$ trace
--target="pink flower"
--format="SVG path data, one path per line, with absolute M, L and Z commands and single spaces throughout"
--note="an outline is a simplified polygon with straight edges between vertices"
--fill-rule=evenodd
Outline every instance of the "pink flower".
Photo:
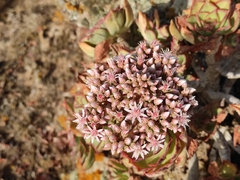
M 88 127 L 82 131 L 84 134 L 84 138 L 86 139 L 91 138 L 91 142 L 93 143 L 95 138 L 99 143 L 100 141 L 100 139 L 98 139 L 103 137 L 103 129 L 101 129 L 97 130 L 95 124 L 92 129 L 90 126 L 86 126 Z
M 144 159 L 145 158 L 143 157 L 149 153 L 146 149 L 145 146 L 146 148 L 146 144 L 142 145 L 142 146 L 139 144 L 134 144 L 133 146 L 132 144 L 132 148 L 131 146 L 133 153 L 132 158 L 138 159 L 139 155 L 140 156 Z
M 157 138 L 154 136 L 150 138 L 147 137 L 147 142 L 148 140 L 149 144 L 147 144 L 146 148 L 149 152 L 150 151 L 156 152 L 164 147 L 163 146 L 165 140 L 165 136 L 163 134 L 159 134 L 157 137 Z
M 128 123 L 124 120 L 125 121 L 122 121 L 120 125 L 121 127 L 121 136 L 125 138 L 126 137 L 127 137 L 129 132 L 131 129 L 131 125 L 127 124 Z
M 151 119 L 156 120 L 156 121 L 160 119 L 160 114 L 159 116 L 160 112 L 158 108 L 156 107 L 158 106 L 154 106 L 152 109 L 152 111 L 149 110 L 147 111 L 151 118 Z
M 87 118 L 85 112 L 84 108 L 83 110 L 82 108 L 82 115 L 78 114 L 80 113 L 75 113 L 76 119 L 72 121 L 78 124 L 76 127 L 76 129 L 81 130 L 83 129 L 84 125 L 88 124 L 87 123 Z
M 117 76 L 112 69 L 107 69 L 109 70 L 104 71 L 102 75 L 104 75 L 100 77 L 102 77 L 101 81 L 102 79 L 104 82 L 104 80 L 109 83 L 111 84 L 115 82 L 116 82 L 116 78 Z
M 176 56 L 169 50 L 160 52 L 161 44 L 157 41 L 150 44 L 144 41 L 140 43 L 136 51 L 127 55 L 122 55 L 114 57 L 109 61 L 96 64 L 92 70 L 88 70 L 86 76 L 82 80 L 86 85 L 89 90 L 86 98 L 87 102 L 84 104 L 84 109 L 81 114 L 76 114 L 76 118 L 74 122 L 78 123 L 77 127 L 88 141 L 94 142 L 93 146 L 97 145 L 96 141 L 102 141 L 105 143 L 104 150 L 111 150 L 112 154 L 124 152 L 128 153 L 135 159 L 147 158 L 144 156 L 151 152 L 156 152 L 163 148 L 166 134 L 170 129 L 173 133 L 180 132 L 184 132 L 189 120 L 190 110 L 198 104 L 193 95 L 194 89 L 187 87 L 186 80 L 179 77 L 176 71 L 179 66 Z
M 170 84 L 168 82 L 164 81 L 162 81 L 162 84 L 158 89 L 164 92 L 168 92 L 170 87 Z
M 182 128 L 186 129 L 186 126 L 190 126 L 188 124 L 190 120 L 189 118 L 188 120 L 189 116 L 185 113 L 180 112 L 180 116 L 179 114 L 176 114 L 176 118 L 175 116 L 174 120 L 177 120 L 178 123 L 178 127 L 184 127 Z
M 143 112 L 148 108 L 141 108 L 143 103 L 142 102 L 137 105 L 135 101 L 133 106 L 132 104 L 128 105 L 130 106 L 130 109 L 124 108 L 125 112 L 126 111 L 130 113 L 126 116 L 125 120 L 126 119 L 132 120 L 132 123 L 134 123 L 135 119 L 138 119 L 139 122 L 143 121 L 141 119 L 141 117 L 147 117 L 147 115 Z
M 122 112 L 123 111 L 116 111 L 115 116 L 116 120 L 120 121 L 121 120 L 125 117 L 124 116 Z
M 163 127 L 163 130 L 166 131 L 168 129 L 174 132 L 175 134 L 178 130 L 178 126 L 177 125 L 178 121 L 175 119 L 174 119 L 170 122 L 169 122 L 166 120 L 162 120 L 161 123 Z
M 167 125 L 167 128 L 173 131 L 173 133 L 176 133 L 178 130 L 177 121 L 176 123 L 173 119 L 172 122 Z

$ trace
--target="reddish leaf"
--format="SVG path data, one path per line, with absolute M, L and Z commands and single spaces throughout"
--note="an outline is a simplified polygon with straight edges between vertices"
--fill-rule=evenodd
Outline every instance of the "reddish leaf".
M 208 167 L 208 172 L 214 177 L 218 177 L 218 165 L 216 161 L 212 161 L 212 163 L 211 161 Z
M 189 46 L 181 46 L 179 50 L 178 49 L 178 54 L 184 54 L 190 52 L 198 52 L 200 48 L 202 52 L 203 51 L 206 52 L 210 54 L 212 53 L 213 54 L 217 52 L 219 48 L 220 44 L 221 37 L 220 39 L 220 37 L 218 38 L 213 38 L 209 39 L 206 43 L 201 43 L 203 42 Z
M 216 121 L 219 123 L 223 122 L 228 114 L 228 113 L 225 109 L 219 108 L 218 107 L 217 112 Z
M 197 150 L 198 146 L 197 140 L 193 139 L 190 137 L 188 137 L 188 140 L 187 149 L 189 157 L 188 156 L 189 160 L 194 154 Z
M 94 56 L 96 60 L 96 61 L 100 61 L 107 57 L 110 51 L 110 44 L 112 43 L 112 39 L 109 39 L 101 42 L 95 47 Z
M 234 129 L 233 138 L 233 142 L 234 146 L 237 146 L 235 145 L 240 144 L 240 126 L 236 126 Z
M 124 46 L 124 42 L 122 43 L 116 43 L 112 45 L 110 46 L 112 47 L 110 47 L 113 53 L 113 55 L 114 55 L 118 56 L 122 54 L 123 55 L 129 54 L 131 51 L 131 49 L 127 48 L 129 47 Z

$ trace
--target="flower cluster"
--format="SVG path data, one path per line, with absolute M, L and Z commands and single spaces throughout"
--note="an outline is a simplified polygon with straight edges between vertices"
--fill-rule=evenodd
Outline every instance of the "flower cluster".
M 86 97 L 88 102 L 84 107 L 81 112 L 76 114 L 75 122 L 78 123 L 77 129 L 81 131 L 85 139 L 90 138 L 92 142 L 97 141 L 104 141 L 104 145 L 103 150 L 111 150 L 112 154 L 124 152 L 131 154 L 132 158 L 139 159 L 143 158 L 151 152 L 158 153 L 163 147 L 167 131 L 171 131 L 174 133 L 183 132 L 188 124 L 190 115 L 189 111 L 192 107 L 198 105 L 192 93 L 196 90 L 187 86 L 186 80 L 178 76 L 176 71 L 179 65 L 177 61 L 177 57 L 169 50 L 162 50 L 159 42 L 155 41 L 149 44 L 145 42 L 141 42 L 134 53 L 125 56 L 121 55 L 113 58 L 109 61 L 101 64 L 96 64 L 94 68 L 87 71 L 88 74 L 85 81 L 86 86 L 90 89 Z

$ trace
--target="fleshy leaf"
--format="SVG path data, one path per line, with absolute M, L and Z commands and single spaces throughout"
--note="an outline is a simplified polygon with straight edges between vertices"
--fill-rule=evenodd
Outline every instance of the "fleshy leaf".
M 161 40 L 167 40 L 165 39 L 169 37 L 169 33 L 167 27 L 168 26 L 162 26 L 158 31 L 157 35 L 158 33 L 157 38 Z
M 235 175 L 237 171 L 237 170 L 236 166 L 231 163 L 228 161 L 223 161 L 219 168 L 218 173 L 219 171 L 219 175 L 221 178 L 228 179 L 233 178 Z
M 80 160 L 84 169 L 86 170 L 90 168 L 93 164 L 95 160 L 95 153 L 94 149 L 90 146 L 86 144 L 85 140 L 82 138 L 78 138 L 78 143 L 80 147 L 79 146 L 80 156 Z
M 234 147 L 235 146 L 237 146 L 235 145 L 240 144 L 240 126 L 236 126 L 235 128 L 234 126 L 233 140 Z
M 134 17 L 132 9 L 128 1 L 129 0 L 124 0 L 124 4 L 125 16 L 125 22 L 124 27 L 125 29 L 130 27 L 134 20 Z
M 185 28 L 181 28 L 181 31 L 182 37 L 190 43 L 193 44 L 195 43 L 195 39 L 191 31 L 190 31 Z
M 94 57 L 94 52 L 95 48 L 91 45 L 89 43 L 83 42 L 79 42 L 78 44 L 80 48 L 81 48 L 83 52 L 87 54 L 88 56 L 93 57 Z
M 130 176 L 129 171 L 128 173 L 128 168 L 126 167 L 120 162 L 114 159 L 110 159 L 109 162 L 109 170 L 111 178 L 112 179 L 121 180 L 119 179 L 124 180 L 128 180 Z
M 194 154 L 197 150 L 198 146 L 197 140 L 193 139 L 190 137 L 188 137 L 188 142 L 187 149 L 189 158 L 188 156 L 189 160 Z
M 157 40 L 155 39 L 157 38 L 155 33 L 151 30 L 145 30 L 142 34 L 144 39 L 147 41 L 152 42 L 153 40 Z
M 108 39 L 108 40 L 103 41 L 100 43 L 95 47 L 94 56 L 96 60 L 96 61 L 100 61 L 107 57 L 110 51 L 110 44 L 112 43 L 112 39 Z
M 147 156 L 146 157 L 145 159 L 135 162 L 134 163 L 135 166 L 140 169 L 148 168 L 149 164 L 151 166 L 152 164 L 152 166 L 158 162 L 159 160 L 160 159 L 165 157 L 166 149 L 168 149 L 169 143 L 170 143 L 170 139 L 169 136 L 166 136 L 166 137 L 163 148 L 156 154 L 154 154 L 152 153 Z
M 113 36 L 119 34 L 121 30 L 124 26 L 125 22 L 125 14 L 124 9 L 116 9 L 118 10 L 113 10 L 109 12 L 104 21 L 104 23 L 109 33 Z
M 87 40 L 83 39 L 85 40 L 81 40 L 90 44 L 96 45 L 105 40 L 109 38 L 110 36 L 110 35 L 107 29 L 103 28 L 100 28 L 92 30 L 90 35 L 85 39 Z
M 205 3 L 201 9 L 200 11 L 203 12 L 211 12 L 215 10 L 216 10 L 217 7 L 209 1 L 205 1 Z
M 136 21 L 137 24 L 140 30 L 140 31 L 144 31 L 147 27 L 147 18 L 145 14 L 141 12 L 139 12 L 138 15 L 138 19 Z
M 211 161 L 208 167 L 208 172 L 214 177 L 218 177 L 218 165 L 216 161 L 212 161 L 212 163 Z
M 201 20 L 205 20 L 206 18 L 209 14 L 208 12 L 202 12 L 198 14 L 198 16 L 200 19 Z M 193 14 L 192 16 L 194 16 Z M 196 17 L 196 16 L 195 15 L 195 17 Z M 196 21 L 197 23 L 197 20 Z
M 231 1 L 227 0 L 220 0 L 216 3 L 215 3 L 218 7 L 220 9 L 224 9 L 229 10 L 230 9 Z
M 193 1 L 194 6 L 191 7 L 191 11 L 190 12 L 191 14 L 195 14 L 199 12 L 200 12 L 200 11 L 204 4 L 204 2 L 197 1 Z M 194 4 L 195 3 L 197 4 Z
M 173 20 L 171 20 L 170 23 L 169 30 L 172 36 L 179 41 L 182 41 L 183 39 L 182 35 L 180 33 L 176 27 Z

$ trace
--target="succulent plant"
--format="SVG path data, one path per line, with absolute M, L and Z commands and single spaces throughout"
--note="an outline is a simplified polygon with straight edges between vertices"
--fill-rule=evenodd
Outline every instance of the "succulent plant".
M 137 24 L 140 32 L 144 39 L 147 41 L 151 42 L 157 39 L 158 40 L 162 41 L 161 42 L 165 41 L 169 38 L 169 34 L 168 29 L 166 25 L 160 26 L 160 19 L 157 10 L 155 10 L 154 13 L 154 19 L 152 22 L 151 20 L 147 18 L 146 14 L 145 14 L 139 11 L 138 18 L 136 21 Z
M 121 154 L 123 157 L 128 158 L 130 163 L 137 167 L 138 171 L 143 171 L 146 175 L 150 176 L 170 167 L 176 162 L 180 161 L 179 156 L 186 146 L 187 141 L 186 128 L 190 120 L 191 113 L 191 109 L 198 104 L 195 98 L 192 94 L 196 89 L 187 86 L 186 80 L 178 76 L 177 71 L 179 65 L 177 61 L 177 57 L 169 50 L 162 50 L 160 42 L 154 41 L 149 44 L 145 42 L 140 42 L 135 52 L 125 55 L 121 55 L 114 57 L 107 62 L 96 64 L 94 68 L 87 71 L 85 83 L 89 90 L 86 96 L 87 102 L 79 113 L 76 113 L 76 119 L 73 121 L 78 124 L 76 128 L 82 133 L 86 141 L 90 143 L 99 150 L 108 150 L 114 155 Z
M 94 57 L 95 49 L 96 47 L 99 43 L 108 41 L 110 43 L 116 37 L 123 33 L 130 27 L 134 20 L 133 13 L 130 5 L 127 0 L 124 0 L 124 6 L 123 8 L 119 8 L 115 10 L 111 10 L 103 19 L 99 20 L 96 24 L 87 34 L 84 38 L 80 40 L 79 45 L 82 50 L 90 57 Z
M 172 37 L 178 41 L 186 40 L 188 43 L 195 44 L 203 42 L 208 42 L 209 38 L 215 37 L 217 36 L 228 35 L 236 31 L 239 26 L 240 22 L 240 17 L 239 8 L 240 4 L 235 5 L 235 6 L 231 4 L 231 0 L 193 0 L 192 6 L 187 10 L 184 11 L 186 15 L 176 17 L 174 21 L 172 19 L 169 28 Z
M 129 180 L 131 176 L 129 172 L 129 170 L 126 166 L 125 167 L 123 163 L 118 161 L 115 159 L 110 159 L 109 162 L 109 177 L 114 180 L 120 180 L 118 179 L 125 180 Z

